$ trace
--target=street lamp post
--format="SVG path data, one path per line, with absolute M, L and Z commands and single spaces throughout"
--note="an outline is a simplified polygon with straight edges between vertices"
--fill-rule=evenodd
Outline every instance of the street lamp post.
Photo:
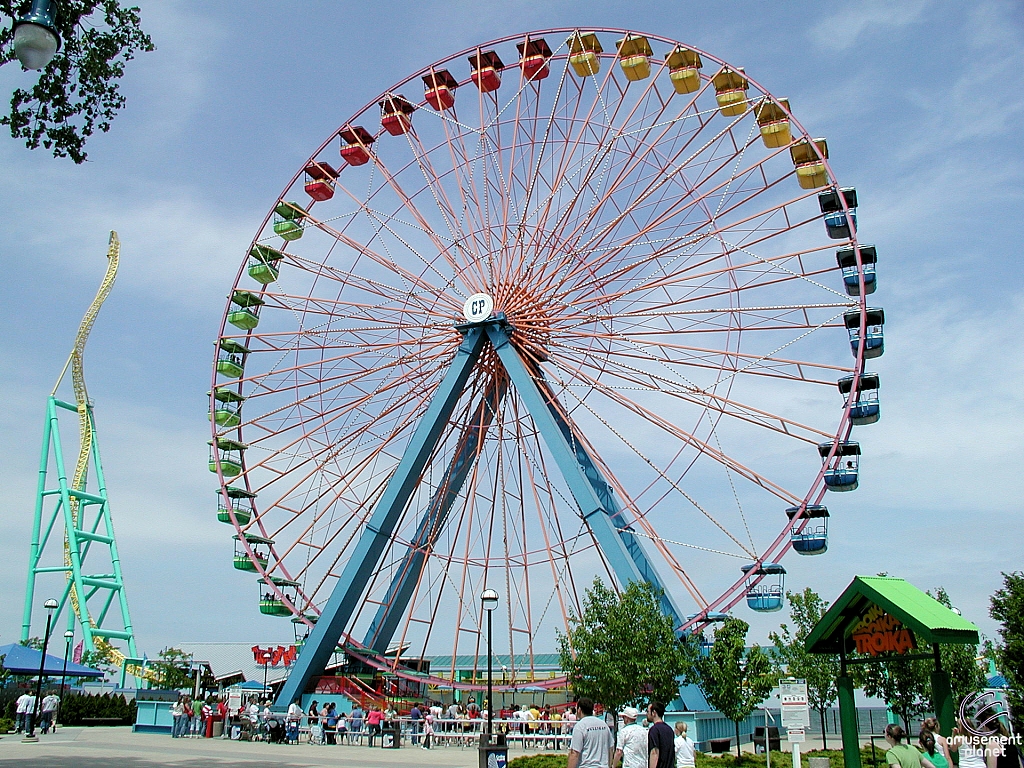
M 13 44 L 15 55 L 24 68 L 30 70 L 41 70 L 50 62 L 60 46 L 60 38 L 54 23 L 54 0 L 33 0 L 29 11 L 16 20 L 13 28 Z
M 498 603 L 499 597 L 496 591 L 487 588 L 481 595 L 482 606 L 487 615 L 487 744 L 492 743 L 493 726 L 492 666 L 493 661 L 492 638 L 492 614 Z
M 273 658 L 273 653 L 269 650 L 261 651 L 261 655 L 264 667 L 264 675 L 263 694 L 264 700 L 266 700 L 267 692 L 268 673 L 269 665 Z
M 66 646 L 65 651 L 61 678 L 60 693 L 60 699 L 57 712 L 55 712 L 53 726 L 54 730 L 56 730 L 59 713 L 65 694 L 64 688 L 65 684 L 66 674 L 71 645 L 74 637 L 74 631 L 69 629 L 64 634 Z
M 44 602 L 44 607 L 47 611 L 47 619 L 42 648 L 35 700 L 33 710 L 30 714 L 28 731 L 23 741 L 39 741 L 34 730 L 40 708 L 41 691 L 44 673 L 46 654 L 52 621 L 53 611 L 58 607 L 58 603 L 55 599 L 51 598 Z

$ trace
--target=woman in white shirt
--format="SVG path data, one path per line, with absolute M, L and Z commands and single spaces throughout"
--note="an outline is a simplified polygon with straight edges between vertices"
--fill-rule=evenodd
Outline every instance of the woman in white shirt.
M 693 768 L 695 765 L 695 743 L 687 734 L 688 725 L 682 721 L 677 721 L 675 725 L 675 737 L 674 742 L 676 758 L 676 768 Z
M 997 759 L 996 750 L 986 749 L 984 745 L 977 743 L 977 738 L 973 736 L 968 728 L 962 722 L 958 722 L 958 727 L 954 728 L 952 738 L 948 739 L 949 749 L 959 752 L 959 768 L 995 768 Z

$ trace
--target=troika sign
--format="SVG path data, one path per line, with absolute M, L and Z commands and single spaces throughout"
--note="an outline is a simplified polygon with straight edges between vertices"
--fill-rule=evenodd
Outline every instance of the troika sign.
M 251 648 L 255 661 L 261 665 L 278 666 L 289 666 L 297 659 L 297 648 L 294 644 L 287 647 L 280 645 L 276 647 L 261 648 L 260 646 L 256 645 Z
M 914 634 L 896 618 L 876 605 L 870 605 L 850 631 L 857 653 L 866 653 L 872 656 L 890 652 L 901 655 L 917 647 Z

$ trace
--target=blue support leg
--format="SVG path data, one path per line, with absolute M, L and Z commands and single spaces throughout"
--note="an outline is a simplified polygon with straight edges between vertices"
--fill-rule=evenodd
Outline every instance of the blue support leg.
M 550 412 L 567 444 L 574 453 L 577 461 L 587 480 L 602 503 L 608 517 L 634 563 L 645 581 L 661 592 L 661 608 L 664 613 L 673 617 L 676 628 L 683 623 L 683 615 L 678 609 L 646 554 L 639 539 L 628 524 L 613 490 L 591 456 L 584 440 L 574 432 L 567 415 L 561 407 L 541 371 L 535 370 L 533 374 L 536 386 L 541 390 Z
M 395 527 L 419 481 L 423 470 L 453 412 L 483 346 L 485 333 L 481 326 L 467 328 L 463 341 L 412 437 L 395 472 L 390 479 L 347 564 L 275 702 L 275 710 L 283 710 L 302 694 L 310 677 L 322 673 L 357 606 L 367 583 L 378 566 L 380 558 L 391 539 Z
M 578 460 L 577 455 L 564 434 L 536 382 L 536 375 L 530 372 L 510 342 L 509 331 L 503 325 L 493 324 L 488 326 L 488 335 L 519 394 L 552 455 L 599 546 L 613 572 L 623 585 L 647 580 L 647 576 L 637 565 L 611 520 L 608 510 Z
M 465 426 L 452 459 L 441 482 L 421 520 L 411 544 L 396 572 L 385 598 L 366 634 L 363 644 L 380 654 L 385 653 L 406 610 L 421 576 L 428 555 L 474 465 L 479 449 L 508 387 L 509 379 L 499 371 L 498 375 L 490 381 L 472 418 Z

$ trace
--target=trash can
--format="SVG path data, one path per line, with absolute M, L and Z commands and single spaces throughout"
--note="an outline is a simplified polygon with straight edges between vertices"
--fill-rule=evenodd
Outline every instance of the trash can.
M 723 754 L 729 750 L 731 743 L 731 738 L 720 738 L 718 739 L 711 739 L 709 742 L 712 754 Z
M 478 764 L 479 768 L 506 768 L 508 759 L 508 748 L 504 735 L 500 734 L 497 735 L 493 744 L 487 743 L 487 737 L 485 733 L 481 737 L 478 749 L 479 762 Z
M 224 724 L 222 720 L 214 720 L 212 728 L 212 737 L 215 738 L 221 737 L 223 734 Z
M 382 740 L 381 744 L 382 748 L 391 749 L 397 749 L 401 747 L 401 724 L 397 722 L 395 723 L 386 725 L 382 732 Z

